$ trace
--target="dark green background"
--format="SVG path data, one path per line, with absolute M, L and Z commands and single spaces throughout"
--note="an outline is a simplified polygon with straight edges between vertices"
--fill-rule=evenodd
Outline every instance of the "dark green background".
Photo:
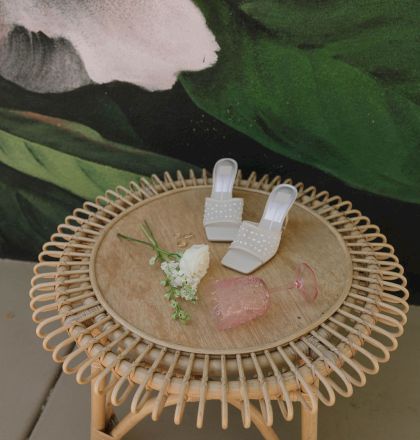
M 244 170 L 288 176 L 352 200 L 354 205 L 381 227 L 408 270 L 409 281 L 414 285 L 419 278 L 420 171 L 420 3 L 413 1 L 315 1 L 196 1 L 221 48 L 217 62 L 212 68 L 194 73 L 183 73 L 171 91 L 149 92 L 130 84 L 120 83 L 87 86 L 71 92 L 58 94 L 38 94 L 27 91 L 0 77 L 0 257 L 34 259 L 42 244 L 72 209 L 110 187 L 125 183 L 140 175 L 204 166 L 211 169 L 214 161 L 223 156 L 234 156 Z

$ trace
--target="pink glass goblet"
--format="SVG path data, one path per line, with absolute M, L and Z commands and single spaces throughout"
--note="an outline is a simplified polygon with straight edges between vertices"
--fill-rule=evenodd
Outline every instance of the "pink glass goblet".
M 308 264 L 303 262 L 298 265 L 295 272 L 295 278 L 292 285 L 287 288 L 288 291 L 295 289 L 301 294 L 307 302 L 314 302 L 318 296 L 319 292 L 319 287 L 317 278 L 314 269 Z

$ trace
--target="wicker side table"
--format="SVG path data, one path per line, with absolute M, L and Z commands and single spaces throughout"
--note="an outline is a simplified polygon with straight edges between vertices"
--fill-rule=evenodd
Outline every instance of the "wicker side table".
M 162 181 L 157 175 L 106 192 L 93 203 L 87 202 L 65 219 L 39 256 L 30 294 L 34 320 L 45 349 L 51 351 L 54 361 L 63 363 L 64 373 L 75 373 L 78 383 L 92 383 L 91 440 L 120 439 L 148 414 L 157 421 L 165 407 L 175 405 L 174 423 L 181 424 L 186 402 L 197 402 L 197 428 L 202 427 L 207 399 L 221 401 L 221 425 L 227 429 L 229 406 L 241 411 L 244 428 L 254 423 L 265 439 L 279 439 L 271 427 L 278 410 L 287 421 L 293 419 L 294 401 L 302 405 L 302 440 L 316 440 L 318 402 L 333 406 L 337 394 L 350 397 L 354 388 L 365 385 L 366 375 L 378 372 L 380 363 L 388 361 L 406 322 L 408 293 L 402 267 L 383 234 L 346 200 L 297 182 L 298 200 L 291 211 L 278 255 L 257 272 L 271 287 L 287 285 L 293 277 L 294 268 L 301 262 L 309 263 L 317 273 L 321 293 L 315 303 L 309 305 L 298 295 L 272 293 L 270 309 L 265 316 L 246 325 L 226 332 L 216 331 L 209 310 L 209 295 L 202 293 L 198 304 L 190 305 L 191 321 L 186 327 L 170 319 L 168 305 L 163 295 L 160 270 L 148 265 L 150 254 L 147 249 L 119 240 L 116 232 L 139 236 L 139 225 L 144 219 L 150 222 L 162 246 L 175 249 L 180 236 L 192 236 L 190 244 L 206 242 L 201 217 L 205 196 L 211 191 L 211 181 L 205 170 L 199 178 L 191 172 L 187 179 L 179 172 L 175 180 L 166 172 Z M 258 220 L 268 193 L 282 178 L 257 177 L 254 172 L 245 180 L 238 174 L 235 193 L 245 199 L 245 219 Z M 206 292 L 206 282 L 236 274 L 218 263 L 229 245 L 211 242 L 211 267 L 198 292 Z M 113 408 L 128 400 L 132 410 L 118 422 L 113 416 Z

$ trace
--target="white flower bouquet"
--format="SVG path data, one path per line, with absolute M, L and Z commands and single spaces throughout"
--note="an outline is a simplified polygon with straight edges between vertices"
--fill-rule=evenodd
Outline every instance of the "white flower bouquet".
M 143 240 L 131 237 L 119 233 L 118 236 L 123 239 L 146 245 L 152 248 L 155 254 L 148 262 L 153 266 L 157 261 L 165 275 L 165 279 L 161 281 L 161 284 L 166 287 L 165 298 L 169 300 L 170 304 L 173 309 L 172 318 L 185 324 L 190 318 L 189 314 L 181 306 L 179 300 L 185 300 L 194 303 L 197 301 L 197 295 L 198 285 L 207 272 L 209 265 L 209 249 L 207 245 L 193 245 L 183 252 L 172 252 L 161 248 L 156 240 L 152 231 L 146 221 L 140 227 L 147 240 Z

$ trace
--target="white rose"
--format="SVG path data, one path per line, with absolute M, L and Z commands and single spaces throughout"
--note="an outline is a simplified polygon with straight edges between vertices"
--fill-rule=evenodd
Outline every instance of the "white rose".
M 208 245 L 193 245 L 184 252 L 179 263 L 180 268 L 181 272 L 198 284 L 199 281 L 204 277 L 207 272 L 209 265 L 210 258 Z

